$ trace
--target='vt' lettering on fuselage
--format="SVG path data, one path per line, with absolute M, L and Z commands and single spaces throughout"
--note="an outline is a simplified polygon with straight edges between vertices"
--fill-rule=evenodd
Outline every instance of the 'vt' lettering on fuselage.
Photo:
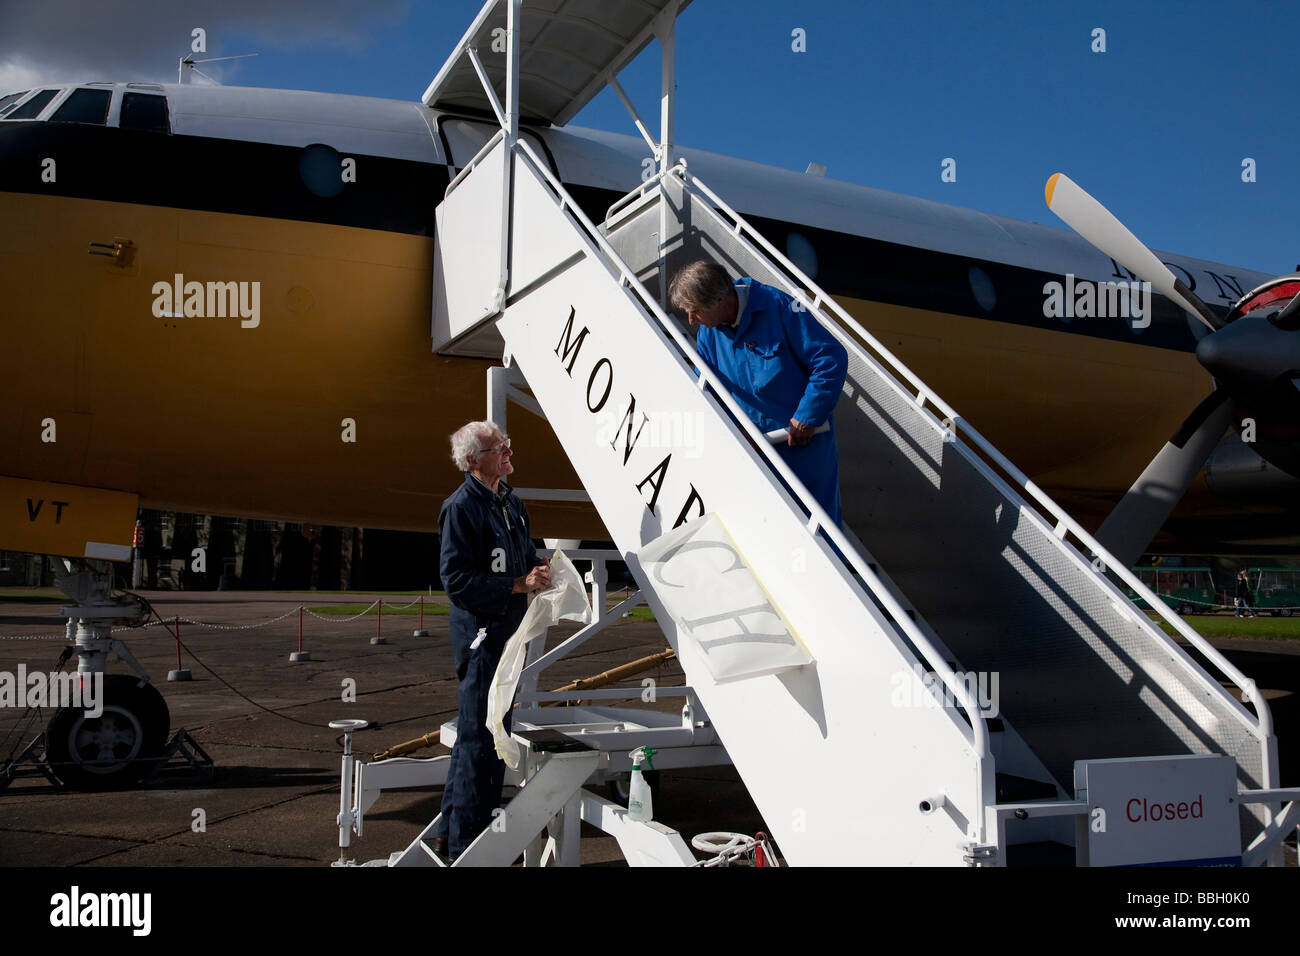
M 26 499 L 28 513 L 30 522 L 36 522 L 45 502 L 44 499 L 39 499 L 34 504 L 31 498 Z M 62 510 L 70 504 L 66 501 L 51 501 L 51 504 L 55 506 L 55 524 L 61 524 Z

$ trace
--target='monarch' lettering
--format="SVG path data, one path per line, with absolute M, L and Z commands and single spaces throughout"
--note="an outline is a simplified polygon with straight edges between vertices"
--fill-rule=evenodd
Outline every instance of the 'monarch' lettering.
M 597 414 L 605 408 L 614 389 L 615 372 L 612 358 L 602 355 L 593 364 L 586 383 L 585 404 L 590 413 Z M 571 379 L 583 346 L 590 334 L 590 328 L 584 324 L 575 335 L 576 307 L 571 305 L 553 352 L 564 367 L 566 375 Z M 636 422 L 637 402 L 635 395 L 629 393 L 627 407 L 616 428 L 610 448 L 616 451 L 620 433 L 624 436 L 623 465 L 627 466 L 649 419 L 648 414 L 642 413 L 634 436 L 633 427 Z M 673 456 L 671 451 L 634 486 L 646 501 L 647 510 L 656 515 L 659 496 L 667 476 Z M 692 482 L 673 528 L 705 513 L 704 501 Z

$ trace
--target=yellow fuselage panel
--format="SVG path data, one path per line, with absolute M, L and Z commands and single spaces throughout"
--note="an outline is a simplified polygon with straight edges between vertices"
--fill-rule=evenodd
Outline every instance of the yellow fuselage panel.
M 485 361 L 437 356 L 429 348 L 433 241 L 426 237 L 326 224 L 69 198 L 0 192 L 0 221 L 33 224 L 26 238 L 8 232 L 0 250 L 0 283 L 9 298 L 0 368 L 7 400 L 0 404 L 0 474 L 134 492 L 144 506 L 346 525 L 433 530 L 439 505 L 461 480 L 448 458 L 447 437 L 460 423 L 485 416 Z M 1210 386 L 1192 355 L 1083 335 L 848 299 L 844 306 L 1011 459 L 1068 507 L 1115 501 Z M 548 426 L 520 410 L 508 422 L 517 450 L 515 484 L 576 489 L 578 481 Z M 538 534 L 595 537 L 603 532 L 590 507 L 537 503 L 530 507 Z M 257 316 L 208 314 L 207 283 L 257 283 Z M 86 253 L 88 242 L 132 241 L 131 264 Z M 55 421 L 58 441 L 42 441 L 43 422 Z M 190 301 L 185 284 L 198 282 L 206 293 Z M 203 315 L 183 315 L 187 301 Z
M 7 550 L 72 557 L 123 560 L 129 556 L 138 504 L 135 494 L 56 483 L 0 477 L 0 546 Z
M 0 221 L 32 223 L 34 231 L 16 248 L 0 249 L 0 282 L 9 299 L 0 367 L 6 401 L 0 404 L 0 474 L 135 491 L 145 506 L 376 527 L 435 529 L 439 504 L 462 480 L 449 458 L 448 434 L 462 423 L 485 416 L 485 362 L 436 356 L 429 347 L 432 239 L 375 230 L 99 201 L 0 193 Z M 177 272 L 185 282 L 260 283 L 258 323 L 248 328 L 239 316 L 155 316 L 155 283 L 174 285 Z M 517 445 L 517 484 L 576 488 L 576 478 L 546 425 L 521 411 L 510 423 Z M 599 532 L 588 509 L 536 504 L 531 510 L 541 533 L 551 512 L 577 533 Z M 87 242 L 130 238 L 136 254 L 129 269 L 87 252 Z M 42 441 L 43 421 L 55 421 L 56 442 Z
M 840 303 L 880 341 L 1019 468 L 1045 488 L 1123 492 L 1138 475 L 1190 412 L 1212 389 L 1212 381 L 1190 353 L 1081 334 L 843 298 Z

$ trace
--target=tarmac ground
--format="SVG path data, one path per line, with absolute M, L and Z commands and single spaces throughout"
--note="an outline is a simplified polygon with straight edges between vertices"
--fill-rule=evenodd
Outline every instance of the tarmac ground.
M 360 716 L 381 726 L 354 734 L 354 752 L 368 755 L 435 730 L 456 712 L 456 684 L 446 616 L 425 615 L 428 638 L 413 638 L 416 616 L 384 614 L 385 645 L 370 645 L 377 619 L 304 615 L 304 646 L 313 659 L 290 664 L 289 653 L 297 648 L 298 605 L 367 604 L 381 595 L 145 591 L 160 615 L 220 625 L 231 630 L 182 624 L 183 659 L 194 680 L 168 683 L 165 675 L 176 666 L 176 645 L 167 628 L 115 630 L 155 681 L 170 708 L 172 733 L 183 727 L 214 760 L 215 772 L 206 783 L 160 783 L 123 791 L 85 792 L 55 787 L 30 764 L 0 794 L 0 866 L 317 866 L 337 860 L 341 735 L 327 726 L 332 719 Z M 687 837 L 710 830 L 761 831 L 762 821 L 732 767 L 664 772 L 654 816 Z M 0 671 L 52 671 L 65 642 L 58 603 L 0 603 Z M 544 672 L 539 687 L 547 690 L 663 650 L 668 645 L 655 623 L 626 618 Z M 442 788 L 386 792 L 365 817 L 364 839 L 353 838 L 352 857 L 360 861 L 383 858 L 407 846 L 438 811 Z M 0 763 L 27 745 L 53 716 L 0 707 Z M 625 681 L 633 705 L 678 712 L 682 699 L 666 697 L 651 706 L 639 702 L 644 676 L 664 686 L 683 682 L 682 670 L 672 662 Z M 583 863 L 621 863 L 615 840 L 584 824 Z M 355 682 L 355 703 L 342 701 L 347 678 Z M 553 628 L 549 647 L 578 627 Z M 410 756 L 429 757 L 449 752 L 439 745 Z M 126 665 L 110 660 L 109 673 L 127 673 Z M 385 604 L 414 600 L 387 594 Z M 206 828 L 195 830 L 200 809 Z
M 456 684 L 445 616 L 425 615 L 429 638 L 413 638 L 416 617 L 387 614 L 383 623 L 388 645 L 370 645 L 377 619 L 304 615 L 304 644 L 312 661 L 290 664 L 289 653 L 297 648 L 298 605 L 366 604 L 380 594 L 143 591 L 164 619 L 181 618 L 221 627 L 182 624 L 183 657 L 193 681 L 168 683 L 165 674 L 176 665 L 176 644 L 164 627 L 117 632 L 157 683 L 170 709 L 172 732 L 183 727 L 215 761 L 215 772 L 205 783 L 167 782 L 115 792 L 82 792 L 57 787 L 28 765 L 0 795 L 0 867 L 319 866 L 337 860 L 341 736 L 326 725 L 333 719 L 358 716 L 381 725 L 354 735 L 354 751 L 365 756 L 432 731 L 456 712 Z M 689 838 L 704 831 L 727 830 L 751 834 L 763 829 L 761 817 L 732 767 L 664 771 L 654 817 Z M 1216 641 L 1227 657 L 1263 688 L 1273 710 L 1283 786 L 1300 785 L 1300 644 L 1286 641 Z M 52 670 L 65 643 L 58 602 L 24 602 L 0 601 L 0 671 Z M 656 624 L 626 618 L 543 673 L 541 687 L 550 689 L 664 649 L 667 643 Z M 407 846 L 438 810 L 441 788 L 389 792 L 366 814 L 364 837 L 353 842 L 355 860 L 381 859 Z M 20 708 L 0 708 L 0 763 L 42 731 L 52 714 L 28 715 Z M 584 824 L 582 859 L 585 864 L 619 864 L 623 860 L 614 839 Z M 674 661 L 623 683 L 637 707 L 643 676 L 665 686 L 683 682 L 682 670 Z M 671 712 L 680 709 L 680 698 L 663 697 L 653 706 Z M 355 703 L 342 700 L 347 679 L 355 680 Z M 553 628 L 549 647 L 577 627 Z M 412 756 L 432 756 L 448 752 L 439 746 Z M 109 673 L 126 672 L 125 664 L 110 662 Z M 386 604 L 412 600 L 387 594 Z

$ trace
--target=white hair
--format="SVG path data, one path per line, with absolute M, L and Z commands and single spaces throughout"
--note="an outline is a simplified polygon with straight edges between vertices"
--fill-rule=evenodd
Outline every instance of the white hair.
M 484 444 L 501 431 L 493 421 L 472 421 L 458 429 L 450 438 L 452 460 L 460 471 L 467 472 L 471 470 L 474 461 L 484 450 Z

